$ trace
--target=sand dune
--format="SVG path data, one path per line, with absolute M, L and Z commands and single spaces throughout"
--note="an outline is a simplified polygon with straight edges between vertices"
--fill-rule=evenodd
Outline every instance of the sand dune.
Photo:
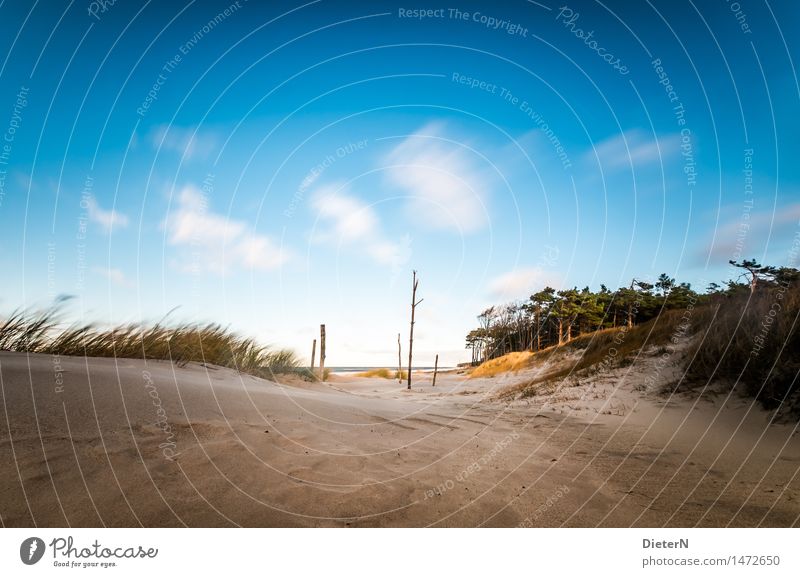
M 510 402 L 494 400 L 497 391 L 529 375 L 522 373 L 475 380 L 453 373 L 440 374 L 434 389 L 428 375 L 420 375 L 411 393 L 390 379 L 338 378 L 329 383 L 277 383 L 219 368 L 133 360 L 91 359 L 0 353 L 3 410 L 0 415 L 0 519 L 4 526 L 580 526 L 797 526 L 800 513 L 800 444 L 793 424 L 768 425 L 768 414 L 741 400 L 695 402 L 685 398 L 666 403 L 656 396 L 634 392 L 634 382 L 623 386 L 613 373 L 547 397 Z

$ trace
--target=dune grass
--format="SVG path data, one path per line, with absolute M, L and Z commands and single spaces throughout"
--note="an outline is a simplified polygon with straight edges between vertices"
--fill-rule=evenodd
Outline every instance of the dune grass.
M 648 348 L 668 345 L 681 324 L 681 311 L 673 310 L 665 312 L 661 315 L 645 323 L 629 328 L 625 326 L 600 330 L 591 333 L 587 333 L 559 346 L 552 346 L 536 353 L 532 353 L 526 362 L 530 366 L 551 361 L 552 369 L 530 380 L 503 391 L 500 397 L 507 398 L 518 396 L 525 397 L 534 396 L 552 388 L 553 384 L 569 377 L 601 371 L 617 366 L 624 366 L 633 362 L 637 354 Z M 562 358 L 563 362 L 553 362 Z
M 407 371 L 401 370 L 401 371 L 384 368 L 377 368 L 355 374 L 356 377 L 371 378 L 398 379 L 407 379 Z
M 797 329 L 800 317 L 800 293 L 798 283 L 792 285 L 764 287 L 752 294 L 745 290 L 737 294 L 720 296 L 691 310 L 670 310 L 647 322 L 630 328 L 620 327 L 584 334 L 564 345 L 551 347 L 534 354 L 527 362 L 531 365 L 549 362 L 552 369 L 529 381 L 502 391 L 501 398 L 529 397 L 547 392 L 566 379 L 588 375 L 613 367 L 627 366 L 635 361 L 637 355 L 657 351 L 666 351 L 678 343 L 686 343 L 686 348 L 674 359 L 684 366 L 683 379 L 663 392 L 678 391 L 695 394 L 716 383 L 733 384 L 744 395 L 757 399 L 765 408 L 779 410 L 786 415 L 800 416 L 800 334 Z M 510 364 L 501 357 L 498 364 Z
M 0 323 L 0 350 L 78 356 L 168 360 L 181 365 L 191 362 L 198 362 L 216 365 L 259 376 L 280 373 L 295 372 L 301 365 L 293 351 L 264 346 L 251 338 L 244 337 L 218 324 L 195 324 L 191 323 L 169 324 L 157 323 L 153 325 L 132 323 L 109 328 L 100 328 L 92 324 L 64 325 L 59 306 L 43 310 L 17 310 Z
M 703 309 L 698 316 L 698 335 L 687 355 L 692 361 L 687 368 L 687 378 L 680 385 L 683 390 L 691 390 L 703 387 L 715 380 L 722 380 L 739 385 L 746 395 L 756 398 L 768 409 L 780 409 L 785 412 L 800 415 L 800 333 L 800 281 L 791 284 L 761 288 L 752 295 L 745 291 L 718 299 Z
M 331 374 L 331 370 L 327 368 L 324 371 L 323 379 L 320 379 L 318 367 L 312 370 L 309 366 L 300 366 L 293 368 L 287 368 L 280 371 L 280 374 L 293 375 L 307 381 L 327 381 Z M 271 372 L 276 373 L 276 371 L 272 371 Z
M 470 374 L 470 378 L 486 377 L 492 377 L 505 372 L 518 371 L 531 366 L 535 353 L 528 351 L 512 352 L 502 356 L 487 361 L 472 370 Z

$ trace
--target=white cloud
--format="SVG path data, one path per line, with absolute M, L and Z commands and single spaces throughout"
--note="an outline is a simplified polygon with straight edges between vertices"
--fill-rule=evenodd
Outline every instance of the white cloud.
M 242 239 L 236 244 L 235 249 L 237 255 L 245 266 L 260 270 L 270 270 L 280 267 L 286 260 L 286 254 L 270 239 L 266 236 L 252 234 Z
M 180 268 L 189 271 L 197 271 L 206 270 L 222 274 L 235 267 L 247 269 L 271 270 L 279 267 L 287 261 L 289 257 L 286 250 L 278 246 L 269 237 L 257 233 L 244 222 L 211 212 L 206 198 L 201 190 L 192 185 L 187 185 L 177 195 L 177 209 L 169 215 L 165 223 L 170 244 L 190 249 Z
M 100 225 L 106 233 L 110 233 L 115 228 L 125 228 L 128 224 L 128 217 L 114 210 L 106 210 L 101 208 L 94 197 L 90 197 L 87 203 L 87 209 L 89 220 Z
M 493 279 L 489 284 L 489 291 L 492 297 L 510 299 L 527 297 L 546 286 L 552 286 L 556 289 L 560 284 L 560 280 L 555 272 L 536 267 L 525 267 L 512 270 Z
M 661 158 L 671 157 L 679 152 L 680 138 L 678 134 L 657 138 L 639 129 L 633 129 L 612 136 L 593 146 L 585 155 L 586 160 L 591 163 L 596 163 L 598 158 L 602 167 L 606 169 L 616 169 L 631 166 L 639 167 L 655 163 Z
M 397 243 L 391 242 L 383 235 L 378 215 L 373 208 L 346 191 L 342 186 L 330 185 L 319 188 L 312 196 L 311 206 L 318 212 L 319 218 L 324 225 L 322 230 L 316 232 L 314 240 L 323 241 L 333 238 L 338 241 L 358 248 L 379 264 L 392 266 L 393 271 L 397 271 L 411 259 L 411 241 L 407 235 Z
M 388 179 L 394 185 L 404 190 L 409 197 L 409 212 L 426 224 L 435 228 L 455 229 L 463 233 L 479 230 L 488 224 L 488 216 L 486 212 L 487 186 L 480 169 L 474 166 L 474 159 L 466 149 L 442 136 L 443 126 L 433 122 L 407 138 L 390 152 L 385 159 Z
M 409 235 L 405 235 L 399 243 L 395 243 L 386 241 L 372 241 L 366 245 L 367 252 L 377 261 L 382 263 L 395 265 L 408 263 L 411 255 L 411 243 Z
M 790 238 L 800 218 L 800 202 L 777 208 L 776 212 L 769 211 L 745 212 L 737 219 L 730 220 L 719 226 L 714 236 L 713 245 L 711 241 L 697 256 L 704 260 L 708 254 L 725 262 L 732 259 L 751 258 L 762 253 L 769 242 L 770 244 L 780 246 L 781 241 Z
M 377 234 L 377 225 L 378 219 L 372 208 L 363 203 L 354 197 L 348 195 L 333 187 L 324 187 L 315 194 L 313 201 L 313 206 L 318 212 L 321 219 L 331 222 L 337 235 L 346 241 L 363 239 Z
M 150 133 L 150 139 L 152 146 L 156 149 L 172 151 L 184 156 L 187 160 L 198 157 L 203 158 L 208 156 L 217 148 L 217 139 L 209 134 L 202 134 L 194 127 L 181 127 L 173 125 L 160 125 L 153 128 Z
M 185 244 L 195 242 L 202 244 L 227 244 L 243 234 L 246 227 L 244 223 L 237 221 L 209 212 L 206 198 L 200 190 L 190 185 L 183 188 L 178 195 L 178 207 L 169 230 L 170 234 L 170 241 L 174 244 Z
M 130 287 L 132 284 L 121 270 L 117 268 L 99 267 L 93 267 L 92 270 L 95 273 L 105 277 L 111 281 L 114 284 L 125 287 Z

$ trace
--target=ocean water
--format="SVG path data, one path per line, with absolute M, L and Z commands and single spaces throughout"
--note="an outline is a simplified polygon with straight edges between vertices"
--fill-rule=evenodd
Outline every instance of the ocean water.
M 354 373 L 363 372 L 375 369 L 386 368 L 390 370 L 396 370 L 396 367 L 376 366 L 356 366 L 334 367 L 325 367 L 333 373 Z M 414 366 L 412 370 L 425 372 L 434 370 L 434 366 Z M 454 367 L 439 366 L 438 369 L 442 371 L 450 369 Z M 404 365 L 403 370 L 408 369 Z

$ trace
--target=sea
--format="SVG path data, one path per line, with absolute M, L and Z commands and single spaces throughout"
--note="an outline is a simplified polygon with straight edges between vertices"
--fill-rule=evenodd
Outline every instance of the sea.
M 357 373 L 364 372 L 376 369 L 386 368 L 390 370 L 396 370 L 396 367 L 376 366 L 355 366 L 333 367 L 325 367 L 333 373 L 338 374 Z M 431 366 L 414 366 L 412 370 L 423 372 L 432 372 L 435 367 Z M 437 370 L 443 371 L 455 368 L 453 367 L 439 366 Z M 404 365 L 403 370 L 408 369 Z

